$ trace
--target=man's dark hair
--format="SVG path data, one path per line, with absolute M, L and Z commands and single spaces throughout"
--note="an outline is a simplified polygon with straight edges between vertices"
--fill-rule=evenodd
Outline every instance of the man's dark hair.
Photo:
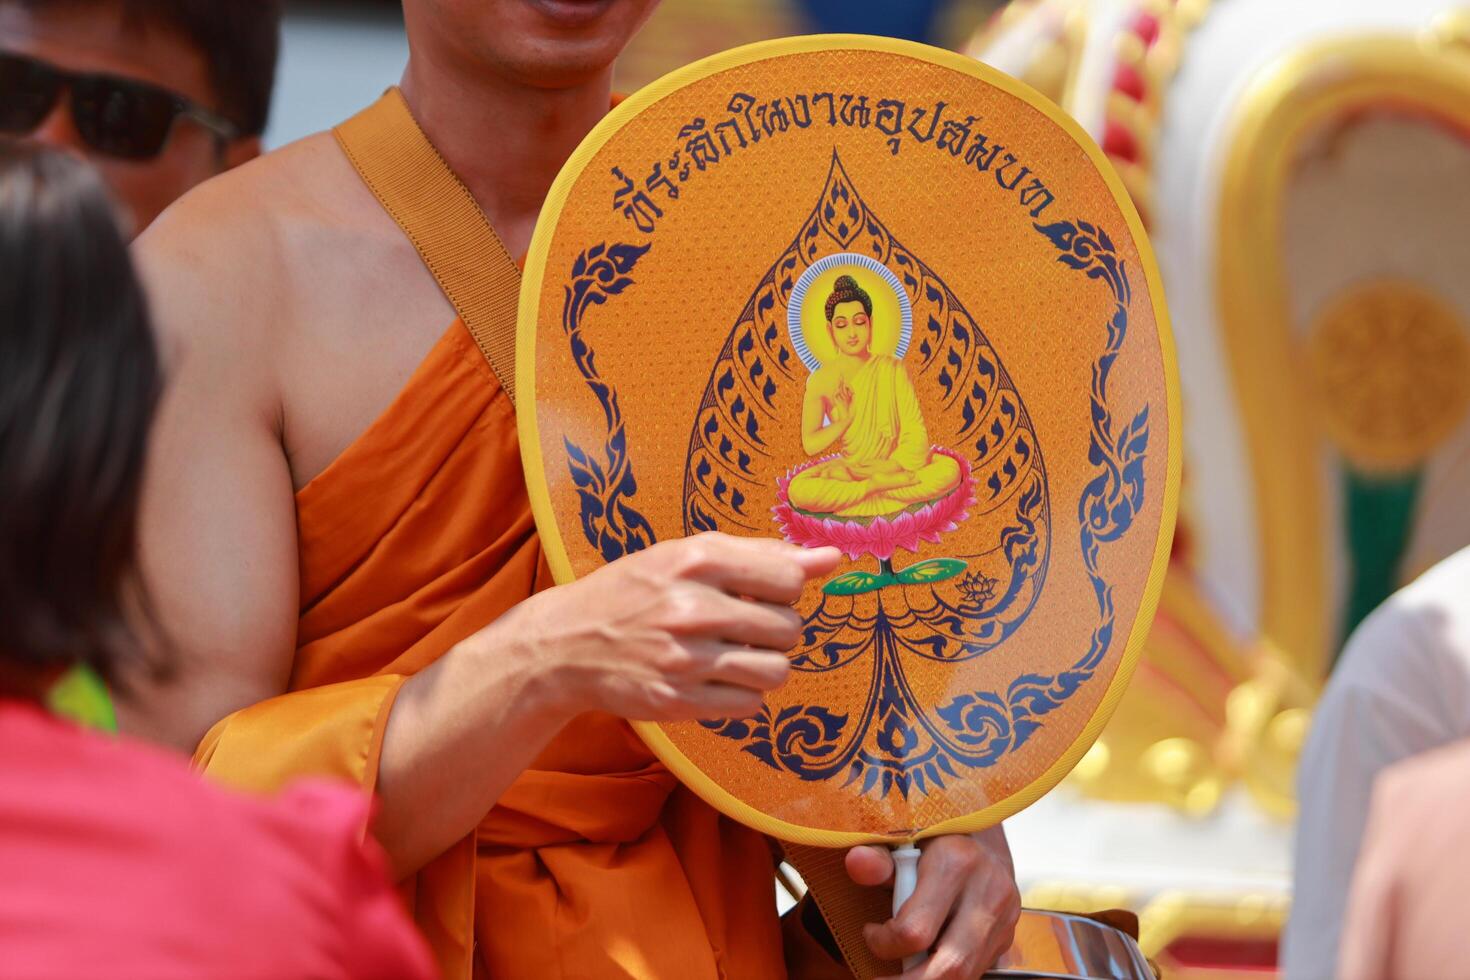
M 35 146 L 0 140 L 0 348 L 0 625 L 0 676 L 40 678 L 53 670 L 81 663 L 114 681 L 125 658 L 143 666 L 150 659 L 129 623 L 148 618 L 135 558 L 137 516 L 147 437 L 161 387 L 161 373 L 141 288 L 134 273 L 115 209 L 98 178 L 79 159 Z
M 124 26 L 141 29 L 160 27 L 174 32 L 196 47 L 204 57 L 217 104 L 210 107 L 237 125 L 243 135 L 261 135 L 267 124 L 279 50 L 282 0 L 17 0 L 22 5 L 34 11 L 64 5 L 101 5 L 108 2 L 121 10 Z

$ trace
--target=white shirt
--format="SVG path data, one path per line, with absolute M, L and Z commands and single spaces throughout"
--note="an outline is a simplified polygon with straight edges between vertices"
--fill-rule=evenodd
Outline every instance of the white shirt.
M 1470 736 L 1470 547 L 1439 563 L 1380 607 L 1353 634 L 1317 708 L 1298 770 L 1299 815 L 1296 833 L 1293 907 L 1284 938 L 1281 963 L 1287 980 L 1325 980 L 1334 976 L 1348 893 L 1367 817 L 1375 777 L 1381 770 L 1402 759 Z

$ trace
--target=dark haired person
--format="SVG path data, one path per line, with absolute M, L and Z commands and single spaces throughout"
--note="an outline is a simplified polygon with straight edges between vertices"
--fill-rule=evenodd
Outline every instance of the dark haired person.
M 0 137 L 26 138 L 82 154 L 91 161 L 130 214 L 133 233 L 139 232 L 188 189 L 259 154 L 275 76 L 281 17 L 281 0 L 0 0 Z
M 138 248 L 166 336 L 181 352 L 154 448 L 144 512 L 144 562 L 161 617 L 183 648 L 178 678 L 122 717 L 124 727 L 191 747 L 207 773 L 235 785 L 267 790 L 300 773 L 333 773 L 375 788 L 384 802 L 375 830 L 394 862 L 446 976 L 765 980 L 785 976 L 810 931 L 784 927 L 775 914 L 771 842 L 715 813 L 654 759 L 623 719 L 679 720 L 749 715 L 786 676 L 801 624 L 791 607 L 807 580 L 829 574 L 838 554 L 715 534 L 659 543 L 565 586 L 550 587 L 522 476 L 513 402 L 417 251 L 447 234 L 500 235 L 478 254 L 485 264 L 522 255 L 557 170 L 609 108 L 613 61 L 653 8 L 653 0 L 404 0 L 410 55 L 402 85 L 337 134 L 317 134 L 199 187 L 147 232 Z M 934 956 L 912 977 L 977 977 L 1009 940 L 1020 906 L 1002 834 L 931 840 L 920 863 L 918 889 L 897 918 L 846 916 L 845 946 L 893 960 L 934 947 Z M 396 195 L 438 188 L 399 220 L 432 216 L 424 237 L 407 237 L 359 171 L 391 150 L 412 159 L 412 170 L 371 186 Z M 881 886 L 893 873 L 886 849 L 834 851 L 823 884 Z
M 201 781 L 181 759 L 147 746 L 84 731 L 48 715 L 39 704 L 48 686 L 65 670 L 82 663 L 109 679 L 157 673 L 160 659 L 127 626 L 144 603 L 135 574 L 134 539 L 145 448 L 161 378 L 141 296 L 109 198 L 86 164 L 51 150 L 0 141 L 0 486 L 0 880 L 0 975 L 9 978 L 210 978 L 429 977 L 433 966 L 386 879 L 382 854 L 362 843 L 369 801 L 345 787 L 303 786 L 273 803 L 235 796 Z

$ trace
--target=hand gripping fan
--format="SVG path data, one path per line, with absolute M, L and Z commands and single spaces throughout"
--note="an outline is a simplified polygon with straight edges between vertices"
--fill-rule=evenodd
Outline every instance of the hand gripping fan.
M 1124 689 L 1153 616 L 1173 529 L 1179 480 L 1178 397 L 1174 357 L 1156 266 L 1137 216 L 1111 166 L 1080 127 L 1027 87 L 964 57 L 916 44 L 853 35 L 760 42 L 678 70 L 620 103 L 575 152 L 553 186 L 532 241 L 520 303 L 517 363 L 520 437 L 535 516 L 557 581 L 565 582 L 658 541 L 713 530 L 842 549 L 846 562 L 827 580 L 811 584 L 797 607 L 806 624 L 790 678 L 753 718 L 636 726 L 657 756 L 713 806 L 765 833 L 806 845 L 894 844 L 989 827 L 1030 804 L 1058 782 L 1093 742 Z

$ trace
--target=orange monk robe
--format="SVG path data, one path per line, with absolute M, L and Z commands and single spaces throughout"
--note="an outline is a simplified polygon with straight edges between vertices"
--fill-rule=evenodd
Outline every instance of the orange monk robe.
M 228 716 L 207 735 L 195 759 L 208 774 L 233 785 L 268 792 L 303 774 L 331 774 L 374 789 L 384 726 L 402 680 L 549 582 L 524 487 L 512 406 L 462 323 L 454 323 L 384 414 L 330 466 L 296 495 L 302 588 L 298 646 L 288 693 Z M 784 977 L 780 930 L 774 906 L 772 853 L 763 837 L 721 817 L 682 787 L 620 719 L 586 714 L 567 727 L 485 818 L 476 834 L 405 882 L 404 891 L 446 977 L 688 980 Z

